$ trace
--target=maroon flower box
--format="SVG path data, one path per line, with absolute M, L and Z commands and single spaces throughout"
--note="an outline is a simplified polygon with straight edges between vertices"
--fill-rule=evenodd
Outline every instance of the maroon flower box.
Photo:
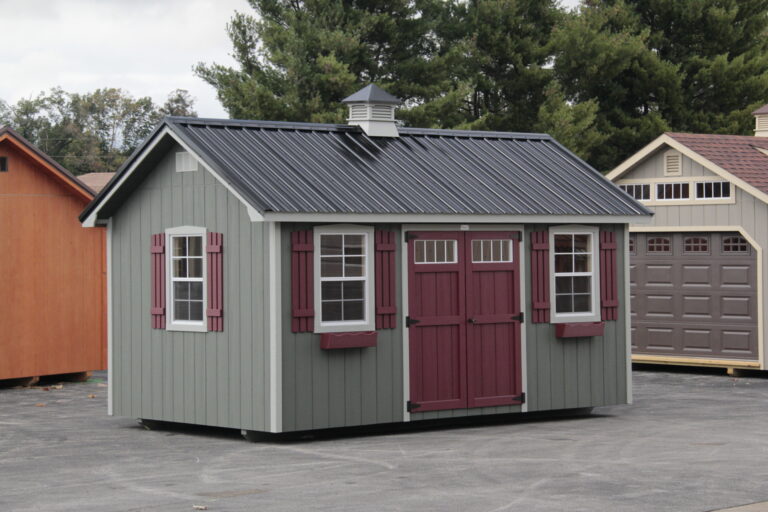
M 583 322 L 581 323 L 563 323 L 555 324 L 557 338 L 576 338 L 583 337 L 602 336 L 604 333 L 605 322 Z
M 321 334 L 321 341 L 320 345 L 322 349 L 335 349 L 356 348 L 373 347 L 377 345 L 377 332 L 373 331 L 367 332 L 324 333 Z

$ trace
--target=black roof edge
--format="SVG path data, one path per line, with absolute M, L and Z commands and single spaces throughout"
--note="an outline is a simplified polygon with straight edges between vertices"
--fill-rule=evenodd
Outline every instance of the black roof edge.
M 20 134 L 8 126 L 0 126 L 0 135 L 7 133 L 13 137 L 61 173 L 76 186 L 82 189 L 93 197 L 96 196 L 96 192 L 84 183 L 73 174 L 49 156 Z

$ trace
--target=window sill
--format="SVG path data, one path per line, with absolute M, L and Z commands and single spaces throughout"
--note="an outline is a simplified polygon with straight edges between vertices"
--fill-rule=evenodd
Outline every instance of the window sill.
M 166 331 L 191 332 L 207 332 L 207 326 L 205 322 L 199 324 L 195 323 L 184 324 L 178 323 L 168 323 L 166 327 Z
M 336 349 L 375 347 L 377 344 L 377 332 L 373 331 L 367 332 L 330 333 L 322 333 L 320 347 L 327 350 Z
M 555 324 L 557 338 L 579 338 L 586 337 L 601 336 L 604 334 L 605 322 L 581 322 L 579 323 L 563 323 Z

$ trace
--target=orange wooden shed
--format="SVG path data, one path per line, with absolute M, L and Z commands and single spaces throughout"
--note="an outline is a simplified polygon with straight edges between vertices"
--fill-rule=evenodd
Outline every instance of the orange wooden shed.
M 79 224 L 78 215 L 95 195 L 91 189 L 16 132 L 6 127 L 0 127 L 0 263 L 0 380 L 84 372 L 106 368 L 106 288 L 105 229 L 85 229 Z

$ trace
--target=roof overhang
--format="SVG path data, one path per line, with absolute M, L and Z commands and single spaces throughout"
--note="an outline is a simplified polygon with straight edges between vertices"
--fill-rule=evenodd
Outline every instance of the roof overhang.
M 622 163 L 606 175 L 608 179 L 615 182 L 641 162 L 648 158 L 665 145 L 678 151 L 692 160 L 703 166 L 712 172 L 759 199 L 768 204 L 768 194 L 762 191 L 702 156 L 688 147 L 667 134 L 662 134 Z
M 534 224 L 538 223 L 561 224 L 645 224 L 651 223 L 652 215 L 623 216 L 619 215 L 506 215 L 460 214 L 397 214 L 375 213 L 362 214 L 352 213 L 264 213 L 264 220 L 278 222 L 350 223 L 389 223 L 396 224 L 409 223 L 413 224 L 420 223 L 430 224 L 439 223 L 459 224 L 464 223 L 505 224 Z

